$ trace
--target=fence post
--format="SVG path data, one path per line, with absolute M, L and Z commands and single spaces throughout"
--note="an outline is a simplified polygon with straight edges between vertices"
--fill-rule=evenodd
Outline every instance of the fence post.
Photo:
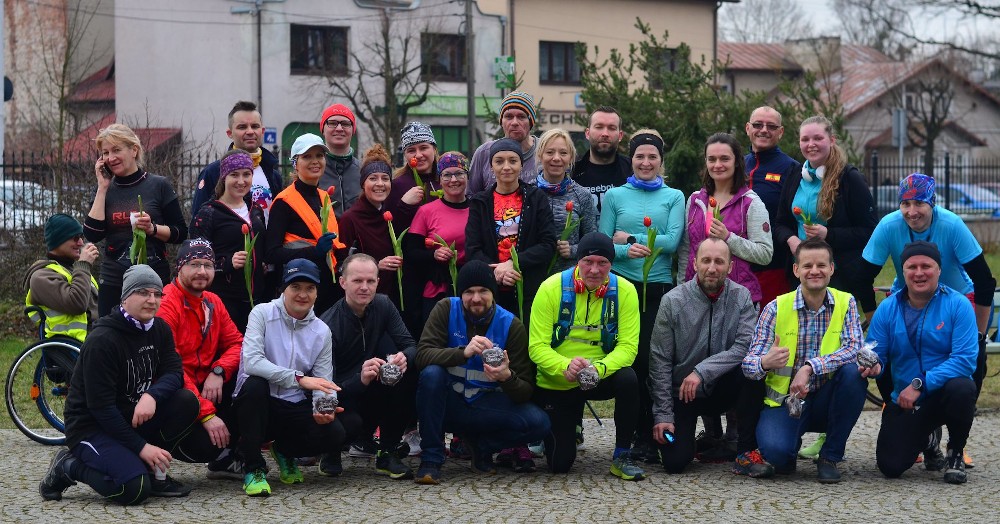
M 945 151 L 944 156 L 944 187 L 946 188 L 945 193 L 945 208 L 950 210 L 950 197 L 951 193 L 950 188 L 950 153 L 947 151 Z
M 879 195 L 880 193 L 879 189 L 880 183 L 878 163 L 878 151 L 873 149 L 870 162 L 870 171 L 872 184 L 874 193 L 873 198 L 875 202 L 876 211 L 876 215 L 880 217 L 877 210 L 880 209 Z

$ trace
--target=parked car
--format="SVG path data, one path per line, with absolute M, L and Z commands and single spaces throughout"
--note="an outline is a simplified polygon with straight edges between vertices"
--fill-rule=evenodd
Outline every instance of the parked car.
M 0 248 L 6 249 L 12 246 L 16 242 L 22 242 L 26 239 L 36 236 L 41 237 L 45 221 L 55 210 L 57 206 L 57 199 L 55 193 L 36 183 L 17 180 L 0 180 Z
M 1000 195 L 978 185 L 956 183 L 946 188 L 938 186 L 936 190 L 936 204 L 945 207 L 957 215 L 968 216 L 989 216 L 1000 218 Z M 898 186 L 883 185 L 876 188 L 873 193 L 879 217 L 898 209 Z M 947 200 L 948 205 L 944 206 Z

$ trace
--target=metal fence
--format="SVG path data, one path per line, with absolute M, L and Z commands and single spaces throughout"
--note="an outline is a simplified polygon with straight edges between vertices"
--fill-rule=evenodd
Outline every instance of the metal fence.
M 1000 218 L 1000 158 L 954 161 L 949 152 L 935 157 L 933 169 L 936 185 L 936 203 L 962 216 Z M 898 209 L 898 184 L 901 179 L 914 172 L 925 172 L 925 167 L 921 159 L 904 159 L 901 164 L 897 156 L 885 157 L 874 153 L 865 159 L 863 171 L 867 176 L 879 217 Z

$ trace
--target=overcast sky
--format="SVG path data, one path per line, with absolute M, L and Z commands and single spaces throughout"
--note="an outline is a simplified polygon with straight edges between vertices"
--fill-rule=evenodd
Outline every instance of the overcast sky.
M 995 19 L 991 20 L 985 18 L 981 20 L 969 19 L 963 19 L 954 14 L 948 13 L 944 13 L 931 17 L 914 17 L 914 22 L 921 31 L 933 31 L 935 37 L 941 40 L 945 40 L 952 35 L 966 35 L 975 30 L 983 34 L 998 34 L 1000 30 L 1000 24 Z M 817 21 L 820 31 L 824 34 L 836 34 L 841 21 L 830 7 L 831 0 L 799 0 L 803 10 L 810 15 L 812 19 Z

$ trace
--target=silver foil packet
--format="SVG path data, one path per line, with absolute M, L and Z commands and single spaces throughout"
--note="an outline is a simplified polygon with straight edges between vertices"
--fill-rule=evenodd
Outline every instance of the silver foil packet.
M 580 389 L 585 391 L 597 387 L 600 380 L 600 377 L 596 369 L 593 365 L 590 365 L 580 371 L 577 376 L 577 380 L 579 384 Z
M 395 364 L 389 363 L 385 363 L 380 368 L 379 380 L 386 386 L 393 386 L 401 380 L 402 374 L 400 367 Z
M 877 341 L 870 342 L 866 342 L 857 354 L 857 363 L 859 367 L 868 368 L 872 368 L 880 362 L 877 354 L 872 350 L 879 345 Z
M 500 366 L 502 364 L 504 355 L 503 353 L 503 349 L 495 346 L 493 347 L 482 351 L 481 356 L 483 363 L 494 367 Z
M 339 399 L 335 390 L 334 392 L 328 394 L 322 391 L 314 391 L 312 396 L 313 404 L 313 412 L 319 414 L 334 414 L 339 404 Z
M 798 398 L 796 394 L 791 394 L 786 398 L 785 403 L 790 417 L 797 419 L 801 417 L 805 404 L 805 400 Z

